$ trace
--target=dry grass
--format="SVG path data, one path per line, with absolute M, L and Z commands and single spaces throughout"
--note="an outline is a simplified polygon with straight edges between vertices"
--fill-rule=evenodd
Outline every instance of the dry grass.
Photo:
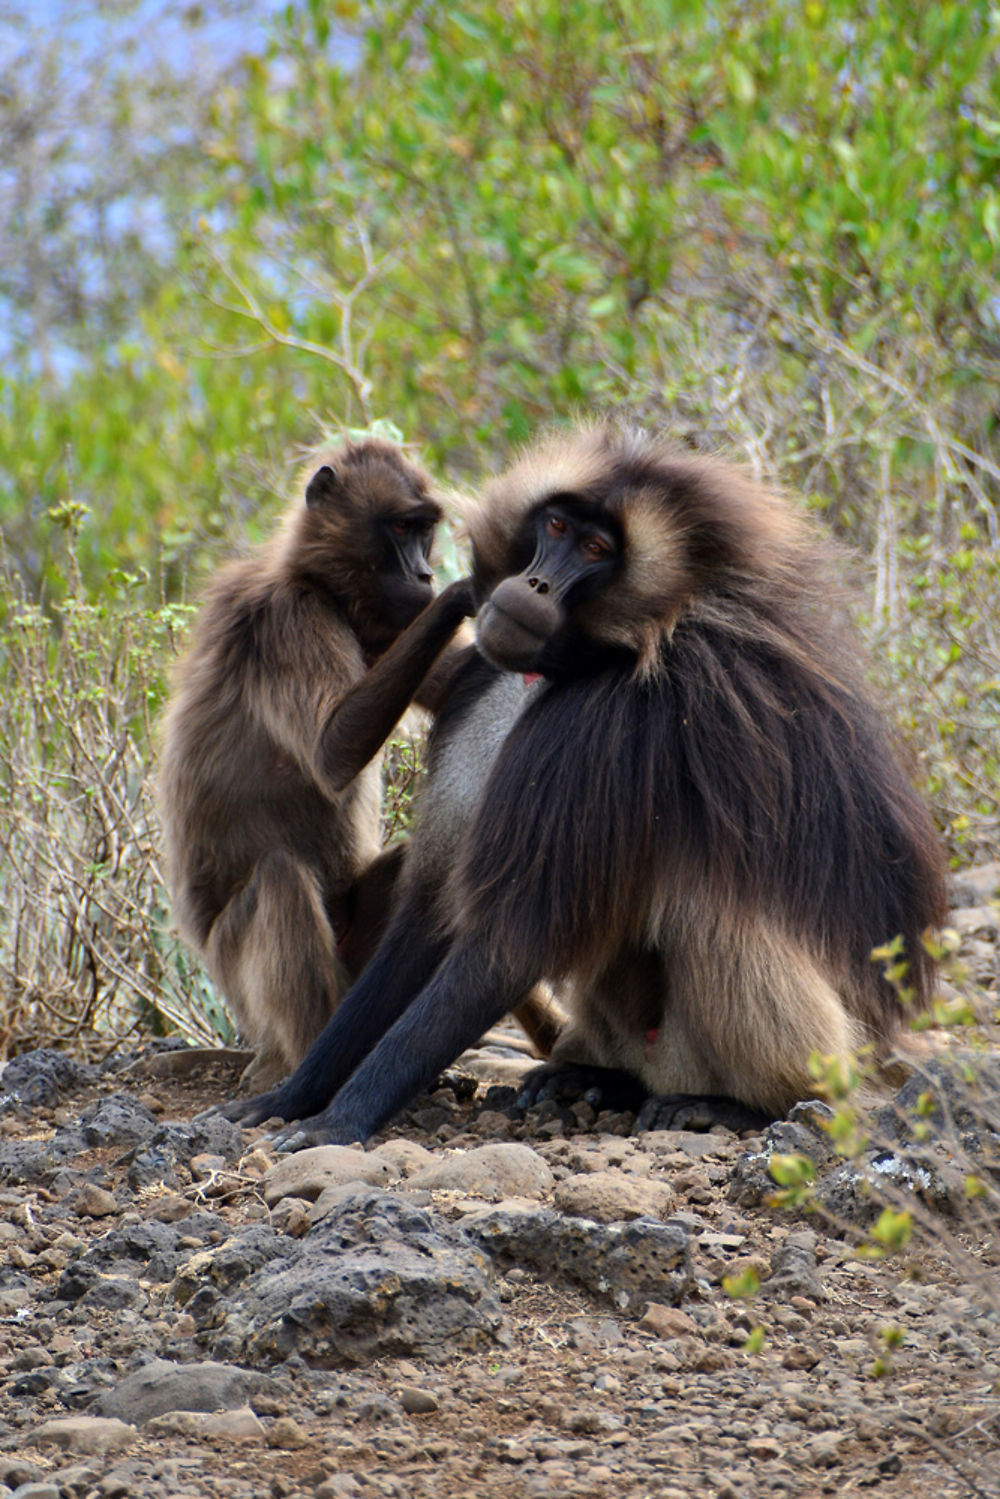
M 67 534 L 66 593 L 58 603 L 45 607 L 29 599 L 5 553 L 0 556 L 0 652 L 4 689 L 0 704 L 0 898 L 4 912 L 0 928 L 0 1056 L 40 1044 L 71 1043 L 83 1050 L 118 1040 L 139 1027 L 156 1032 L 176 1027 L 194 1039 L 215 1040 L 226 1019 L 200 971 L 169 933 L 150 772 L 153 719 L 163 697 L 163 662 L 170 656 L 187 611 L 175 605 L 150 606 L 148 579 L 119 577 L 105 602 L 91 603 L 83 595 L 73 549 L 80 509 L 66 506 L 55 517 Z

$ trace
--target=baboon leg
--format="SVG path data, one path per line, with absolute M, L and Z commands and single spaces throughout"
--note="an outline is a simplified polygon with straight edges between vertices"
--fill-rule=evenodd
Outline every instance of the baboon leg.
M 497 971 L 479 943 L 457 940 L 419 993 L 410 996 L 405 1008 L 396 1007 L 398 1018 L 390 1025 L 382 1024 L 375 1034 L 380 1037 L 354 1069 L 323 1111 L 311 1117 L 296 1107 L 294 1116 L 303 1121 L 276 1136 L 278 1145 L 290 1149 L 321 1143 L 347 1143 L 368 1138 L 512 1007 L 516 998 L 528 990 L 528 982 Z M 380 968 L 400 917 L 396 918 L 381 951 L 353 992 L 346 1009 L 361 997 L 372 975 Z M 327 1040 L 338 1026 L 339 1014 L 325 1033 Z M 323 1037 L 311 1055 L 325 1042 Z
M 844 1006 L 813 954 L 782 932 L 763 923 L 734 926 L 702 919 L 684 923 L 685 941 L 667 941 L 660 952 L 656 972 L 643 973 L 637 964 L 630 976 L 621 962 L 575 995 L 574 1014 L 559 1037 L 551 1062 L 526 1076 L 520 1100 L 525 1107 L 548 1098 L 588 1097 L 596 1106 L 638 1110 L 638 1128 L 706 1128 L 716 1121 L 741 1130 L 785 1114 L 793 1103 L 817 1091 L 809 1065 L 812 1054 L 845 1056 L 859 1039 Z M 623 992 L 634 1006 L 627 1024 L 623 1025 Z
M 549 1058 L 566 1022 L 566 1016 L 546 986 L 537 984 L 529 993 L 512 1011 L 512 1015 L 525 1032 L 537 1055 Z
M 356 879 L 349 896 L 349 925 L 345 936 L 338 945 L 338 952 L 355 979 L 371 959 L 388 926 L 406 847 L 403 842 L 385 851 L 369 864 Z M 567 1019 L 546 985 L 536 985 L 511 1013 L 526 1034 L 538 1056 L 548 1057 Z
M 233 897 L 213 924 L 206 946 L 206 959 L 235 1013 L 239 1026 L 252 1046 L 263 1048 L 248 1072 L 247 1082 L 258 1088 L 273 1083 L 295 1068 L 326 1024 L 349 985 L 347 969 L 336 950 L 335 935 L 327 915 L 318 878 L 308 866 L 285 850 L 275 850 L 260 858 L 249 881 Z
M 560 1028 L 548 1053 L 552 1059 L 525 1075 L 518 1102 L 525 1109 L 547 1100 L 567 1102 L 582 1098 L 599 1109 L 638 1110 L 648 1091 L 640 1077 L 643 1055 L 643 1035 L 651 1019 L 663 1010 L 665 986 L 656 954 L 623 951 L 607 969 L 585 980 L 575 979 L 568 993 L 572 1012 Z
M 252 1125 L 274 1116 L 289 1120 L 308 1118 L 327 1105 L 384 1034 L 415 1000 L 447 952 L 447 939 L 433 934 L 433 921 L 424 903 L 419 900 L 402 903 L 373 959 L 294 1072 L 279 1088 L 271 1089 L 255 1098 L 226 1105 L 222 1112 L 233 1121 Z M 408 1043 L 422 1049 L 419 1036 Z M 446 1057 L 445 1067 L 456 1058 Z
M 669 1004 L 643 1070 L 643 1078 L 656 1094 L 702 1094 L 737 1100 L 772 1117 L 782 1117 L 795 1102 L 814 1095 L 817 1087 L 809 1066 L 812 1054 L 845 1057 L 861 1039 L 841 1000 L 816 957 L 782 931 L 761 923 L 726 930 L 721 923 L 703 925 L 701 930 L 671 957 L 669 968 Z
M 377 856 L 357 877 L 348 895 L 348 927 L 338 946 L 338 952 L 353 977 L 357 977 L 373 955 L 387 928 L 393 907 L 395 894 L 405 854 L 405 843 L 399 843 Z

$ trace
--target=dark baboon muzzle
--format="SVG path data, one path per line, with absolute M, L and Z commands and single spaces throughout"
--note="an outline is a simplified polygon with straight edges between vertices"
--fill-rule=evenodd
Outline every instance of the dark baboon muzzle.
M 476 632 L 478 645 L 483 655 L 502 669 L 523 670 L 530 667 L 546 644 L 563 622 L 563 609 L 551 593 L 539 593 L 525 576 L 503 579 L 483 606 L 477 618 Z
M 417 616 L 431 601 L 434 596 L 433 586 L 410 577 L 393 577 L 383 582 L 382 599 L 382 612 L 393 631 L 398 631 L 413 621 Z

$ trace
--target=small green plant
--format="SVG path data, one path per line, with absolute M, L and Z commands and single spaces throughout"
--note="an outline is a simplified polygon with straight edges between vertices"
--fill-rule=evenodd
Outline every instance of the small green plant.
M 858 1259 L 882 1261 L 909 1255 L 911 1266 L 919 1263 L 919 1254 L 947 1254 L 968 1286 L 978 1289 L 988 1307 L 1000 1312 L 994 1265 L 1000 1201 L 994 1142 L 1000 1129 L 1000 1072 L 997 1068 L 990 1019 L 972 995 L 958 990 L 936 1012 L 940 1029 L 925 1061 L 905 1063 L 910 1079 L 892 1106 L 884 1082 L 870 1057 L 847 1069 L 815 1059 L 814 1075 L 831 1106 L 813 1115 L 812 1127 L 818 1131 L 816 1160 L 807 1152 L 775 1153 L 767 1167 L 778 1188 L 768 1199 L 772 1206 L 801 1213 L 818 1213 L 851 1241 Z M 843 1166 L 851 1169 L 860 1212 L 842 1220 L 830 1207 L 825 1182 Z M 961 980 L 956 967 L 945 964 L 946 975 L 957 985 Z M 913 1031 L 920 1038 L 918 1016 L 913 1019 Z
M 807 1208 L 813 1201 L 816 1172 L 815 1163 L 806 1155 L 799 1153 L 773 1154 L 768 1164 L 769 1173 L 782 1190 L 772 1195 L 771 1201 L 777 1206 L 802 1209 Z
M 907 1209 L 899 1211 L 887 1207 L 882 1209 L 876 1221 L 870 1230 L 867 1243 L 860 1245 L 857 1252 L 860 1257 L 874 1259 L 902 1251 L 909 1243 L 913 1233 L 913 1213 Z
M 386 844 L 392 843 L 408 831 L 412 816 L 415 792 L 422 768 L 425 735 L 418 731 L 411 735 L 398 735 L 390 740 L 386 748 L 383 772 L 383 839 Z
M 872 1376 L 876 1378 L 886 1378 L 892 1371 L 892 1353 L 903 1346 L 906 1336 L 905 1329 L 891 1324 L 880 1328 L 879 1337 L 883 1351 L 876 1357 L 871 1370 Z
M 722 1286 L 726 1295 L 735 1300 L 753 1301 L 760 1289 L 760 1278 L 753 1266 L 749 1266 L 739 1274 L 723 1276 Z M 742 1346 L 745 1352 L 752 1354 L 761 1353 L 766 1341 L 766 1329 L 763 1324 L 755 1324 L 750 1329 Z
M 743 1299 L 752 1298 L 759 1291 L 760 1285 L 759 1275 L 751 1265 L 737 1275 L 724 1276 L 722 1283 L 725 1293 L 733 1299 Z
M 756 1354 L 762 1351 L 766 1343 L 766 1330 L 763 1325 L 758 1324 L 753 1326 L 743 1344 L 743 1350 L 749 1354 Z

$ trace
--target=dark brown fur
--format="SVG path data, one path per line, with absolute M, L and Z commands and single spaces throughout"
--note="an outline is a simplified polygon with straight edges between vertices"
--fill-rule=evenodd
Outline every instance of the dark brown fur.
M 556 1049 L 561 1058 L 628 1073 L 653 1095 L 720 1095 L 774 1116 L 812 1091 L 811 1054 L 842 1056 L 866 1040 L 883 1050 L 902 1023 L 905 1007 L 870 956 L 874 946 L 902 937 L 915 1006 L 927 1003 L 934 972 L 921 938 L 945 914 L 942 858 L 928 814 L 906 780 L 887 731 L 863 685 L 855 647 L 829 611 L 830 554 L 789 505 L 725 464 L 674 451 L 638 433 L 598 426 L 538 445 L 469 511 L 483 648 L 504 665 L 504 628 L 516 643 L 524 638 L 491 601 L 499 583 L 517 578 L 524 597 L 540 580 L 528 575 L 537 527 L 559 497 L 621 539 L 616 573 L 589 596 L 568 593 L 564 616 L 530 666 L 546 680 L 519 699 L 516 679 L 475 658 L 461 669 L 435 732 L 424 816 L 407 862 L 404 900 L 371 966 L 294 1077 L 243 1117 L 316 1115 L 294 1141 L 365 1138 L 537 980 L 565 982 L 573 1016 Z M 438 911 L 438 934 L 421 957 L 415 946 L 426 910 Z M 463 774 L 471 788 L 460 820 L 454 815 Z M 499 740 L 490 715 L 508 714 Z
M 357 883 L 379 853 L 379 747 L 469 604 L 442 594 L 389 654 L 383 654 L 432 593 L 426 581 L 400 576 L 382 552 L 381 529 L 399 517 L 431 527 L 442 514 L 425 473 L 388 443 L 367 440 L 330 453 L 326 490 L 310 488 L 310 504 L 294 503 L 281 534 L 247 558 L 224 567 L 210 584 L 186 654 L 177 668 L 163 730 L 159 790 L 175 919 L 225 994 L 247 1039 L 258 1049 L 256 1080 L 272 1079 L 295 1066 L 335 1008 L 381 929 L 378 905 L 392 885 L 392 860 L 373 903 L 374 874 Z

